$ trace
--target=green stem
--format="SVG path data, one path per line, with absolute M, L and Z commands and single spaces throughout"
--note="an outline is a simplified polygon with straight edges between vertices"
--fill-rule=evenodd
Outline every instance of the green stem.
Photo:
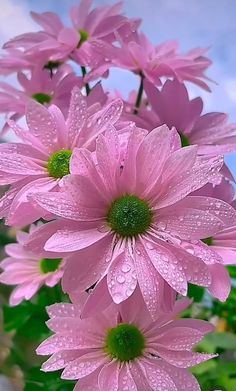
M 136 100 L 135 105 L 134 114 L 137 114 L 138 112 L 138 110 L 140 106 L 142 98 L 144 87 L 144 77 L 141 73 L 140 78 L 140 84 Z
M 85 86 L 87 96 L 88 96 L 91 90 L 91 89 L 88 83 L 86 83 Z M 83 66 L 81 66 L 81 72 L 82 70 L 83 79 L 86 75 L 86 68 Z

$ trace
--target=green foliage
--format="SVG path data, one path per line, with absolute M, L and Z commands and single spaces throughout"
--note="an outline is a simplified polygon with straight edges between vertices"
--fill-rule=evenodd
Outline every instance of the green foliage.
M 188 297 L 193 299 L 195 303 L 196 302 L 201 302 L 203 298 L 205 291 L 205 289 L 201 287 L 191 284 L 189 284 L 188 287 Z
M 75 383 L 75 382 L 61 380 L 60 377 L 60 373 L 61 372 L 57 371 L 50 373 L 45 373 L 41 371 L 40 372 L 40 367 L 34 367 L 30 369 L 30 370 L 27 374 L 26 383 L 26 387 L 25 385 L 24 391 L 60 391 L 72 391 L 74 387 Z

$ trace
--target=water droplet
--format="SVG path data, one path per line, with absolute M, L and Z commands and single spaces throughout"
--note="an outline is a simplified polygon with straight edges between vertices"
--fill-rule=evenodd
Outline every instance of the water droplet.
M 117 282 L 121 284 L 123 284 L 126 280 L 124 276 L 120 275 L 117 277 Z
M 121 268 L 121 269 L 124 273 L 128 273 L 131 269 L 131 266 L 128 264 L 124 264 Z

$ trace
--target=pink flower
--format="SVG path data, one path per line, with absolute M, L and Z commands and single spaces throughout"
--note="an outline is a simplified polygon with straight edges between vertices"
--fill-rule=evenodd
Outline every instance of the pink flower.
M 182 300 L 176 302 L 173 312 L 167 314 L 159 313 L 156 322 L 151 319 L 140 296 L 132 295 L 126 302 L 119 306 L 113 304 L 104 312 L 93 318 L 81 319 L 81 300 L 72 304 L 56 304 L 47 308 L 50 319 L 47 323 L 49 328 L 55 333 L 41 344 L 36 351 L 41 355 L 53 354 L 42 366 L 43 371 L 53 371 L 64 368 L 61 378 L 71 380 L 80 379 L 73 391 L 102 391 L 106 390 L 121 391 L 126 390 L 141 391 L 201 391 L 196 379 L 185 369 L 215 357 L 215 355 L 192 352 L 192 348 L 208 333 L 213 330 L 213 326 L 207 322 L 201 320 L 185 319 L 174 320 L 176 316 L 189 305 L 190 300 Z
M 222 154 L 236 150 L 236 137 L 235 132 L 236 128 L 236 124 L 229 124 L 227 114 L 214 112 L 201 115 L 203 107 L 203 102 L 200 97 L 190 100 L 185 85 L 176 80 L 171 81 L 167 80 L 160 91 L 148 82 L 144 83 L 148 100 L 152 107 L 152 109 L 159 118 L 159 121 L 154 124 L 156 125 L 166 124 L 170 127 L 174 126 L 181 136 L 183 146 L 194 144 L 199 145 L 199 154 L 209 154 L 213 155 Z
M 212 236 L 205 239 L 204 242 L 208 244 L 212 250 L 216 252 L 221 258 L 223 263 L 226 265 L 236 265 L 236 223 L 234 225 L 219 232 Z M 218 198 L 229 203 L 236 209 L 236 201 L 234 200 L 235 192 L 233 185 L 225 179 L 218 185 L 214 187 L 211 183 L 205 186 L 197 192 L 194 193 L 197 195 L 205 195 L 211 197 Z M 222 282 L 223 276 L 222 274 L 221 277 L 220 282 Z
M 191 192 L 200 188 L 217 175 L 222 163 L 222 158 L 207 158 L 197 156 L 197 146 L 181 148 L 179 136 L 175 130 L 162 126 L 145 135 L 144 131 L 135 129 L 131 132 L 125 154 L 124 146 L 120 147 L 117 132 L 112 130 L 98 137 L 95 159 L 89 151 L 80 149 L 75 150 L 71 162 L 71 175 L 64 179 L 62 192 L 39 194 L 31 196 L 39 206 L 61 218 L 44 226 L 31 236 L 28 246 L 43 245 L 46 241 L 45 248 L 48 251 L 69 252 L 78 251 L 67 263 L 63 283 L 64 289 L 68 292 L 81 288 L 82 291 L 98 281 L 108 285 L 109 291 L 115 303 L 119 303 L 127 299 L 139 285 L 148 308 L 154 317 L 158 314 L 167 284 L 180 294 L 187 295 L 187 282 L 209 287 L 212 283 L 211 269 L 218 260 L 200 247 L 200 240 L 213 235 L 236 222 L 236 212 L 232 207 L 223 201 L 207 197 L 189 196 Z M 197 255 L 192 250 L 192 242 L 199 243 Z M 230 284 L 228 279 L 225 289 L 229 290 Z M 225 268 L 219 264 L 219 268 Z
M 178 46 L 177 42 L 173 41 L 164 42 L 164 43 L 157 46 L 154 46 L 142 32 L 141 34 L 132 35 L 131 39 L 125 40 L 120 37 L 120 47 L 113 46 L 109 48 L 107 48 L 105 56 L 111 60 L 113 66 L 130 70 L 146 79 L 154 85 L 162 85 L 161 77 L 176 77 L 180 81 L 189 81 L 195 83 L 206 90 L 210 89 L 204 80 L 209 80 L 204 73 L 211 64 L 211 62 L 205 55 L 206 49 L 194 49 L 185 54 L 180 54 L 177 52 Z M 92 80 L 94 77 L 93 70 L 88 76 L 87 80 Z M 99 71 L 95 70 L 95 75 Z M 104 52 L 105 48 L 102 49 Z
M 51 287 L 55 286 L 60 280 L 63 274 L 64 262 L 60 254 L 50 252 L 50 253 L 43 250 L 35 252 L 31 252 L 24 249 L 24 245 L 28 238 L 29 234 L 20 230 L 17 234 L 17 243 L 6 245 L 5 250 L 8 257 L 0 262 L 0 268 L 4 270 L 0 275 L 0 282 L 9 285 L 18 285 L 11 294 L 10 299 L 10 305 L 13 306 L 17 305 L 24 300 L 28 300 L 32 298 L 40 288 L 44 285 Z M 30 232 L 34 232 L 36 226 L 31 226 Z
M 64 26 L 60 18 L 55 13 L 47 12 L 40 14 L 33 12 L 31 14 L 32 18 L 43 28 L 43 31 L 23 34 L 12 39 L 4 45 L 4 49 L 16 49 L 23 48 L 25 55 L 31 55 L 38 52 L 48 54 L 48 61 L 65 61 L 71 56 L 76 55 L 77 60 L 81 61 L 79 65 L 89 65 L 94 67 L 94 62 L 96 58 L 91 51 L 93 48 L 93 44 L 101 44 L 105 42 L 109 43 L 115 41 L 115 32 L 125 25 L 130 26 L 130 30 L 140 22 L 130 21 L 120 13 L 122 3 L 117 3 L 113 5 L 103 6 L 90 10 L 92 4 L 92 0 L 81 0 L 80 5 L 71 7 L 71 18 L 73 26 L 68 28 Z
M 11 119 L 21 118 L 25 113 L 26 108 L 30 101 L 33 99 L 46 106 L 53 104 L 57 105 L 66 117 L 68 115 L 68 111 L 71 94 L 71 91 L 75 85 L 82 87 L 81 78 L 76 76 L 69 65 L 60 67 L 58 71 L 54 74 L 50 74 L 48 70 L 41 67 L 35 67 L 29 78 L 22 72 L 17 73 L 18 81 L 23 89 L 22 91 L 4 82 L 0 82 L 0 110 L 4 113 L 12 113 Z
M 21 143 L 8 143 L 0 145 L 0 185 L 11 185 L 10 190 L 0 199 L 0 216 L 5 217 L 8 225 L 24 226 L 46 215 L 44 212 L 30 203 L 27 197 L 29 193 L 46 192 L 59 189 L 64 176 L 69 175 L 70 158 L 75 147 L 84 147 L 93 149 L 94 141 L 98 134 L 103 132 L 111 124 L 115 124 L 119 118 L 122 110 L 122 101 L 118 99 L 110 103 L 102 111 L 98 102 L 87 108 L 87 100 L 90 105 L 93 101 L 93 92 L 86 101 L 78 87 L 74 87 L 72 94 L 68 117 L 66 121 L 60 109 L 53 105 L 47 108 L 33 100 L 29 103 L 26 118 L 29 130 L 25 131 L 12 121 L 9 123 L 17 136 L 21 139 Z M 97 100 L 100 93 L 99 85 L 94 91 Z
M 35 64 L 42 63 L 44 66 L 48 61 L 48 54 L 45 55 L 47 56 L 42 58 L 41 54 L 37 53 L 34 53 L 34 55 L 27 55 L 20 50 L 18 49 L 8 49 L 0 59 L 0 74 L 3 75 L 9 75 L 10 73 L 17 72 L 25 70 L 31 70 L 34 68 Z

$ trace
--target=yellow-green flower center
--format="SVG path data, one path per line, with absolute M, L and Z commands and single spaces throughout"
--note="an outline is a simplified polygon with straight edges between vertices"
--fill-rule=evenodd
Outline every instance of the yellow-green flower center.
M 79 48 L 84 42 L 88 40 L 89 36 L 89 33 L 87 31 L 83 30 L 79 30 L 80 35 L 80 39 L 77 47 Z
M 51 101 L 52 97 L 50 95 L 43 93 L 36 93 L 32 95 L 32 98 L 38 102 L 44 105 L 45 104 L 49 104 Z
M 41 273 L 45 274 L 57 271 L 62 261 L 62 258 L 52 259 L 45 258 L 40 261 L 40 269 Z
M 190 143 L 188 137 L 183 134 L 184 133 L 179 132 L 180 137 L 181 139 L 181 143 L 182 147 L 185 147 L 190 145 Z
M 145 233 L 151 225 L 152 219 L 152 212 L 147 202 L 134 195 L 124 195 L 114 201 L 111 205 L 108 211 L 107 217 L 107 221 L 111 228 L 122 237 L 130 237 Z
M 202 240 L 205 244 L 209 245 L 209 246 L 213 244 L 213 238 L 211 237 L 207 237 L 209 238 L 206 238 Z
M 143 333 L 135 326 L 130 324 L 122 323 L 116 327 L 108 330 L 105 341 L 105 350 L 111 357 L 116 359 L 122 362 L 126 362 L 134 360 L 136 358 L 141 356 L 145 347 L 145 339 Z
M 51 156 L 48 161 L 47 168 L 48 172 L 51 177 L 57 178 L 61 178 L 70 173 L 70 159 L 72 154 L 72 150 L 60 150 L 51 155 Z

